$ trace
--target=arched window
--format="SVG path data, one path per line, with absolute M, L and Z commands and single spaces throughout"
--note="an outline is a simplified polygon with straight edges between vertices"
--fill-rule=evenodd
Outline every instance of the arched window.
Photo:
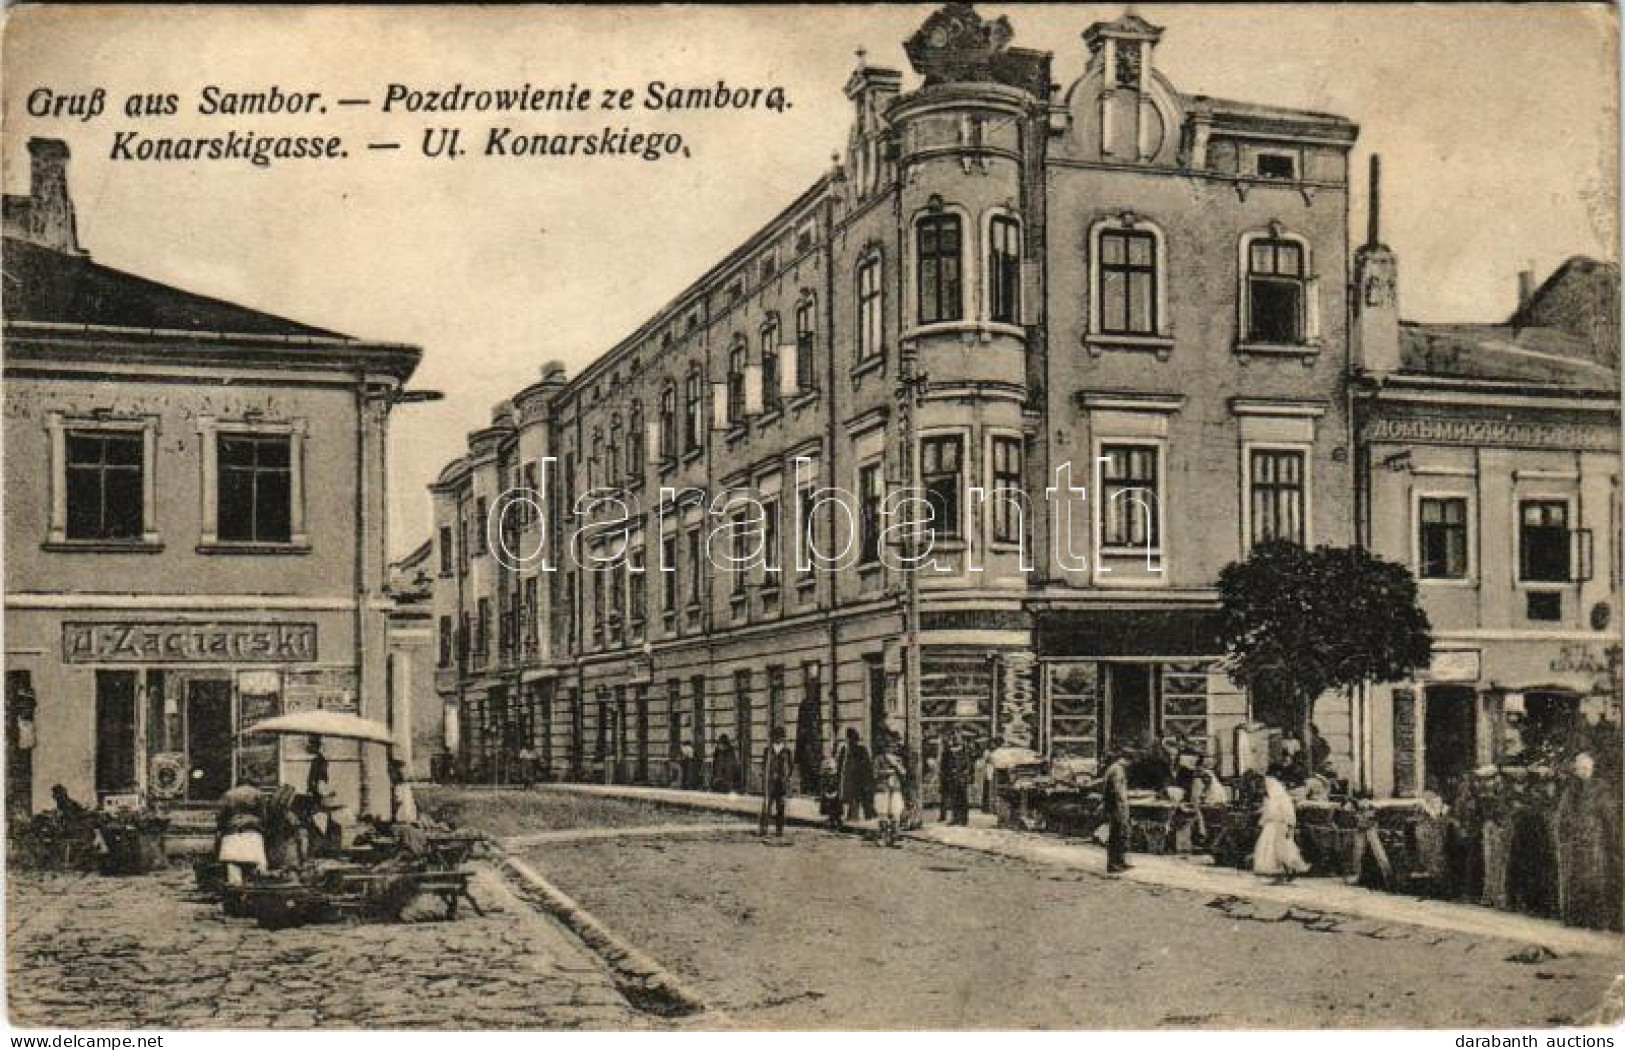
M 795 314 L 796 372 L 796 389 L 803 391 L 810 390 L 815 384 L 814 360 L 816 337 L 816 296 L 809 292 L 798 301 Z
M 762 398 L 764 412 L 776 412 L 781 406 L 779 340 L 779 322 L 774 316 L 764 324 L 760 334 Z
M 988 320 L 995 323 L 1020 324 L 1022 291 L 1021 281 L 1022 231 L 1019 219 L 1007 214 L 996 214 L 991 218 L 988 229 L 986 275 L 988 294 Z
M 695 451 L 701 448 L 705 426 L 703 414 L 703 382 L 698 364 L 690 366 L 685 382 L 685 451 Z
M 922 325 L 958 321 L 963 318 L 961 255 L 963 236 L 961 218 L 948 212 L 924 215 L 916 223 L 916 256 L 918 303 L 918 323 Z
M 856 272 L 856 301 L 857 305 L 856 332 L 857 359 L 860 364 L 883 354 L 883 295 L 881 271 L 882 259 L 878 251 L 873 251 L 860 262 Z
M 677 403 L 677 393 L 675 384 L 668 380 L 662 388 L 659 406 L 659 451 L 662 462 L 669 462 L 676 458 L 678 446 Z
M 727 418 L 731 425 L 739 425 L 745 422 L 745 396 L 747 348 L 743 337 L 736 337 L 729 353 L 727 381 Z

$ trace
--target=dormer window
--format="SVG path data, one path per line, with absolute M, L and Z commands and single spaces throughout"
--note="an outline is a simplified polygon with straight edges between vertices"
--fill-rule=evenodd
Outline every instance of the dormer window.
M 1256 173 L 1260 178 L 1291 180 L 1297 178 L 1297 159 L 1294 154 L 1283 152 L 1262 152 L 1256 155 L 1255 164 Z

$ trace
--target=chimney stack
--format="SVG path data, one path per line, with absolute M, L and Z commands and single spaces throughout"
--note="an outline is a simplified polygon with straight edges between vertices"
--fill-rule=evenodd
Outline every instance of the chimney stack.
M 1534 295 L 1536 285 L 1534 271 L 1528 267 L 1519 271 L 1517 288 L 1518 292 L 1518 299 L 1517 306 L 1520 311 L 1528 306 Z
M 31 157 L 30 190 L 25 237 L 37 244 L 60 252 L 77 253 L 81 251 L 77 240 L 75 213 L 67 182 L 67 163 L 70 157 L 69 147 L 62 139 L 36 138 L 29 139 L 28 148 Z
M 1369 158 L 1368 232 L 1366 244 L 1371 247 L 1381 244 L 1380 226 L 1381 194 L 1380 186 L 1381 170 L 1380 155 L 1374 154 Z
M 1368 234 L 1366 243 L 1355 252 L 1354 286 L 1351 290 L 1355 306 L 1354 336 L 1358 368 L 1369 375 L 1384 375 L 1399 371 L 1402 365 L 1403 350 L 1397 301 L 1397 256 L 1381 240 L 1380 213 L 1380 158 L 1373 154 L 1370 159 L 1370 183 L 1368 207 Z

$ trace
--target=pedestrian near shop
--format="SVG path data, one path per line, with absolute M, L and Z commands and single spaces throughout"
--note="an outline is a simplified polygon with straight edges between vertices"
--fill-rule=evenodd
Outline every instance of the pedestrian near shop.
M 265 846 L 260 792 L 253 785 L 237 785 L 227 791 L 222 798 L 217 824 L 219 834 L 218 859 L 224 867 L 228 885 L 241 885 L 252 875 L 263 873 L 269 869 Z
M 950 820 L 955 825 L 963 826 L 968 824 L 969 804 L 969 786 L 972 773 L 972 759 L 971 754 L 957 728 L 950 727 L 942 738 L 938 759 L 940 801 L 939 806 L 939 820 Z
M 1128 768 L 1131 755 L 1125 750 L 1119 749 L 1113 753 L 1103 776 L 1103 799 L 1108 828 L 1108 856 L 1107 873 L 1112 874 L 1119 873 L 1133 866 L 1126 860 L 1131 829 L 1128 796 Z
M 1269 876 L 1276 882 L 1285 882 L 1308 870 L 1308 864 L 1304 860 L 1295 841 L 1296 814 L 1293 802 L 1280 779 L 1273 771 L 1264 781 L 1265 796 L 1260 820 L 1261 828 L 1254 850 L 1253 869 L 1257 874 Z
M 770 816 L 774 823 L 776 837 L 783 839 L 787 799 L 793 767 L 793 757 L 787 744 L 785 729 L 780 725 L 772 730 L 771 740 L 762 757 L 761 776 L 763 799 L 759 822 L 759 836 L 766 840 Z
M 897 737 L 889 735 L 879 747 L 874 763 L 874 776 L 876 791 L 876 808 L 880 820 L 879 841 L 886 846 L 896 846 L 907 804 L 906 799 L 907 770 Z
M 838 748 L 833 746 L 822 758 L 819 771 L 820 812 L 832 830 L 840 830 L 842 823 L 842 806 L 839 775 Z
M 713 753 L 711 787 L 715 793 L 734 794 L 739 788 L 741 772 L 738 755 L 728 734 L 723 732 L 719 737 Z
M 838 774 L 841 802 L 845 806 L 845 820 L 875 819 L 873 764 L 868 750 L 855 727 L 847 727 L 845 742 L 838 757 Z

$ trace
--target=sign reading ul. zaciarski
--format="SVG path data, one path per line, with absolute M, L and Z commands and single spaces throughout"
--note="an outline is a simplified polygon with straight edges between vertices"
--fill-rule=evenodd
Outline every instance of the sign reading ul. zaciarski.
M 129 662 L 152 663 L 285 663 L 314 661 L 317 657 L 317 626 L 311 623 L 217 622 L 68 622 L 63 624 L 62 646 L 65 663 L 110 663 Z

